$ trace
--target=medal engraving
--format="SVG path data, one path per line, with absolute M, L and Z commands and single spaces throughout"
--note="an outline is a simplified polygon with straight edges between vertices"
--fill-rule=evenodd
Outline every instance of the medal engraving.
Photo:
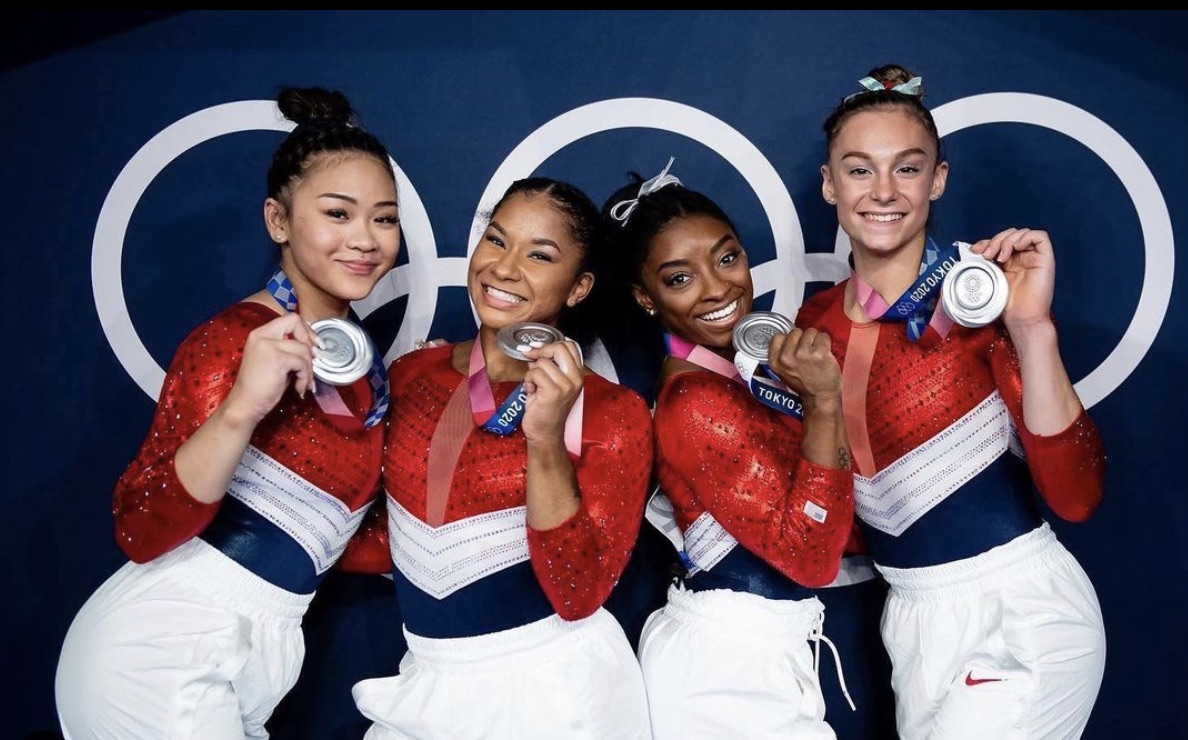
M 337 318 L 330 318 L 313 323 L 312 327 L 323 344 L 313 362 L 313 369 L 316 380 L 339 386 L 350 385 L 366 375 L 372 363 L 372 345 L 361 327 L 349 320 Z
M 524 322 L 509 325 L 500 330 L 497 335 L 497 341 L 500 348 L 506 355 L 516 359 L 527 361 L 527 357 L 516 348 L 525 345 L 529 346 L 534 342 L 547 344 L 563 340 L 564 336 L 557 328 L 550 325 L 531 322 Z
M 1007 302 L 1008 286 L 1004 273 L 998 265 L 977 255 L 967 256 L 951 269 L 945 277 L 941 289 L 941 303 L 944 310 L 956 324 L 973 328 L 984 326 L 992 322 L 1000 316 Z
M 775 312 L 757 311 L 742 317 L 735 326 L 732 335 L 733 345 L 737 351 L 759 362 L 767 362 L 771 342 L 776 334 L 787 334 L 793 329 L 792 323 L 785 317 Z

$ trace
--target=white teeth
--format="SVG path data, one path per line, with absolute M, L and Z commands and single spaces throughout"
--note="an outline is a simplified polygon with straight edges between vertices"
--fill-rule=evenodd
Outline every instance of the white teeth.
M 732 314 L 736 311 L 738 304 L 738 300 L 737 299 L 723 308 L 700 316 L 699 319 L 707 321 L 716 321 L 726 317 Z
M 880 222 L 889 222 L 899 220 L 903 218 L 903 214 L 865 214 L 865 219 Z
M 491 287 L 487 285 L 486 290 L 488 294 L 500 300 L 507 302 L 523 302 L 523 298 L 514 294 Z

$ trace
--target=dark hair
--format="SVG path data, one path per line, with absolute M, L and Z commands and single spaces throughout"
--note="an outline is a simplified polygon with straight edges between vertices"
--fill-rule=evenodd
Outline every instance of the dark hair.
M 932 115 L 922 102 L 924 92 L 922 82 L 917 92 L 910 93 L 893 90 L 894 86 L 909 82 L 916 76 L 912 71 L 895 64 L 887 64 L 868 71 L 867 76 L 882 84 L 884 89 L 862 91 L 846 96 L 825 120 L 823 127 L 826 138 L 826 158 L 842 125 L 854 114 L 863 110 L 900 108 L 913 114 L 930 134 L 936 147 L 938 162 L 945 159 L 938 130 Z
M 640 284 L 642 267 L 648 257 L 653 239 L 676 219 L 692 216 L 703 215 L 720 221 L 737 233 L 732 221 L 718 204 L 702 193 L 674 183 L 640 196 L 639 191 L 644 179 L 638 172 L 628 172 L 630 183 L 616 190 L 605 202 L 600 217 L 600 240 L 605 243 L 604 251 L 613 271 L 611 284 L 620 289 L 628 304 L 636 311 L 640 310 L 631 295 L 631 285 Z M 624 218 L 619 204 L 635 200 L 634 206 Z
M 278 93 L 277 105 L 282 115 L 296 125 L 275 151 L 267 176 L 267 195 L 288 206 L 290 184 L 305 175 L 316 156 L 325 153 L 358 152 L 372 156 L 388 170 L 395 183 L 395 175 L 388 151 L 380 141 L 361 127 L 356 112 L 343 92 L 329 90 L 319 87 L 285 87 Z
M 602 207 L 599 225 L 600 253 L 605 264 L 593 295 L 586 300 L 590 314 L 601 323 L 597 331 L 606 344 L 615 346 L 619 355 L 629 357 L 645 378 L 655 378 L 665 355 L 662 326 L 644 312 L 633 298 L 632 286 L 640 284 L 642 268 L 648 257 L 654 238 L 675 220 L 692 216 L 706 216 L 720 221 L 737 233 L 734 224 L 721 207 L 708 196 L 679 184 L 669 184 L 642 196 L 638 193 L 645 179 L 637 172 L 626 173 L 630 182 L 612 193 Z M 655 397 L 651 382 L 635 387 L 650 403 Z M 636 201 L 625 217 L 620 203 Z
M 547 197 L 554 208 L 563 214 L 570 231 L 570 235 L 582 250 L 577 273 L 588 272 L 594 273 L 596 287 L 601 280 L 602 261 L 598 258 L 596 241 L 599 216 L 597 205 L 583 190 L 570 183 L 546 177 L 530 177 L 517 180 L 511 184 L 488 214 L 492 217 L 510 198 L 521 195 Z M 585 304 L 589 301 L 589 295 L 586 300 L 571 308 L 563 308 L 558 321 L 558 328 L 568 337 L 585 346 L 590 344 L 596 337 L 596 330 Z

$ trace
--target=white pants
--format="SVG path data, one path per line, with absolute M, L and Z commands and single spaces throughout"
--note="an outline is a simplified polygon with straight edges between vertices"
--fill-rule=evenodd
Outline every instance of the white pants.
M 878 567 L 891 587 L 882 619 L 882 636 L 892 662 L 892 682 L 896 698 L 898 731 L 902 740 L 1072 740 L 1081 736 L 1094 705 L 1103 676 L 1106 651 L 1104 624 L 1096 594 L 1085 572 L 1046 525 L 978 556 L 936 566 L 908 569 Z
M 773 600 L 752 594 L 723 590 L 694 592 L 675 584 L 669 588 L 667 605 L 649 615 L 641 634 L 639 652 L 650 708 L 653 734 L 656 740 L 789 739 L 835 740 L 835 733 L 824 720 L 825 711 L 809 636 L 820 628 L 824 607 L 816 597 L 799 601 Z
M 362 680 L 351 691 L 361 713 L 373 722 L 364 740 L 650 740 L 646 701 L 640 670 L 625 633 L 612 614 L 601 608 L 590 617 L 570 622 L 555 615 L 530 624 L 494 633 L 467 638 L 429 639 L 404 631 L 409 647 L 396 676 Z
M 59 719 L 65 739 L 146 740 L 263 740 L 269 736 L 264 726 L 282 697 L 296 684 L 305 651 L 300 622 L 312 596 L 292 594 L 261 579 L 197 538 L 147 564 L 127 563 L 95 591 L 76 616 L 67 633 L 57 667 L 55 692 Z

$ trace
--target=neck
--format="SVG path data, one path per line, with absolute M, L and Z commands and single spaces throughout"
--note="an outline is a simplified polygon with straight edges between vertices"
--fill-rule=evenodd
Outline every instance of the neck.
M 481 342 L 486 370 L 489 380 L 493 383 L 523 380 L 527 370 L 527 363 L 508 356 L 498 346 L 496 330 L 482 325 L 475 341 Z
M 889 303 L 898 299 L 918 277 L 926 240 L 924 234 L 890 253 L 877 253 L 855 248 L 854 254 L 855 273 Z
M 307 281 L 302 279 L 291 266 L 285 266 L 285 273 L 292 285 L 298 299 L 297 313 L 309 324 L 329 317 L 344 318 L 349 314 L 350 302 L 339 299 L 319 289 Z

